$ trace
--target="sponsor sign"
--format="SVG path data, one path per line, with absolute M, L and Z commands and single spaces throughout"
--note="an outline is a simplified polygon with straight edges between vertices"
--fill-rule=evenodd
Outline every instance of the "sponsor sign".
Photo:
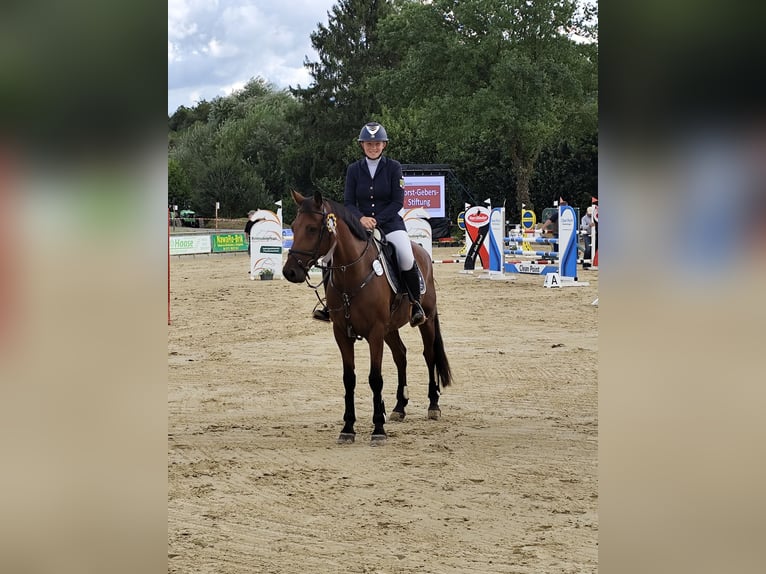
M 504 249 L 505 227 L 505 207 L 496 207 L 491 210 L 490 217 L 490 229 L 488 237 L 489 259 L 489 271 L 503 272 L 504 266 Z
M 409 210 L 419 208 L 425 209 L 429 217 L 445 217 L 445 176 L 404 176 L 404 187 L 405 191 L 402 214 Z
M 521 224 L 525 231 L 533 231 L 536 223 L 536 217 L 533 211 L 524 209 L 523 208 L 521 218 Z
M 420 245 L 427 251 L 430 258 L 432 259 L 432 230 L 430 225 L 427 220 L 429 216 L 425 209 L 419 208 L 417 209 L 409 210 L 404 213 L 403 217 L 406 228 L 411 241 Z
M 577 277 L 577 252 L 576 217 L 575 210 L 569 206 L 559 206 L 559 213 L 558 224 L 559 232 L 558 236 L 559 244 L 559 268 L 561 276 L 572 277 Z
M 169 238 L 169 243 L 170 255 L 206 254 L 211 252 L 211 235 L 174 235 Z
M 293 241 L 294 237 L 292 229 L 288 228 L 282 230 L 283 243 L 283 247 L 289 250 L 292 246 Z
M 464 264 L 464 270 L 474 270 L 477 255 L 479 258 L 483 269 L 489 270 L 489 254 L 487 241 L 490 227 L 490 210 L 482 206 L 475 206 L 468 208 L 465 212 L 466 238 L 467 255 Z
M 250 257 L 250 269 L 251 279 L 257 278 L 262 270 L 267 269 L 272 271 L 275 279 L 282 278 L 282 253 L 283 249 L 282 210 L 280 206 L 277 213 L 266 210 L 258 210 L 254 216 L 255 222 L 250 231 L 250 242 L 251 246 Z
M 221 252 L 232 252 L 247 251 L 247 245 L 245 235 L 244 233 L 234 233 L 230 234 L 216 234 L 211 237 L 211 242 L 212 252 L 216 253 Z

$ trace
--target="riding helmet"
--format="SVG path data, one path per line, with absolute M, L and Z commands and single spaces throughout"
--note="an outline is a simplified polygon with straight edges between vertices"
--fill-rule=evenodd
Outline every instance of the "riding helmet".
M 385 128 L 380 124 L 376 122 L 369 122 L 362 128 L 357 142 L 374 141 L 379 141 L 388 142 L 388 137 Z

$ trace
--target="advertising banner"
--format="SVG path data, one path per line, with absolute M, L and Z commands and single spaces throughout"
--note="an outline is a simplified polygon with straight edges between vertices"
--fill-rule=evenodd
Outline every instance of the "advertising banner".
M 247 245 L 245 235 L 244 233 L 232 233 L 230 234 L 216 234 L 211 237 L 211 245 L 213 253 L 226 252 L 234 252 L 247 251 Z
M 433 259 L 432 250 L 432 230 L 430 225 L 427 220 L 429 216 L 428 212 L 422 208 L 417 208 L 404 211 L 403 217 L 406 228 L 411 241 L 420 245 L 427 251 L 430 258 Z
M 559 272 L 561 276 L 570 277 L 577 277 L 577 271 L 577 222 L 575 210 L 569 206 L 559 206 L 558 228 L 559 252 Z
M 489 270 L 495 272 L 503 272 L 504 266 L 504 250 L 505 228 L 505 207 L 496 207 L 491 210 L 490 219 L 490 232 L 488 236 L 489 258 Z
M 210 235 L 171 235 L 169 241 L 170 255 L 206 254 L 211 253 L 211 239 Z
M 424 209 L 430 218 L 442 218 L 446 216 L 445 205 L 446 205 L 445 190 L 445 176 L 434 175 L 436 176 L 404 176 L 405 186 L 405 194 L 403 208 L 399 213 L 402 214 L 409 210 L 420 208 Z
M 283 245 L 282 222 L 282 211 L 281 206 L 276 213 L 266 210 L 258 210 L 254 216 L 255 222 L 250 231 L 250 277 L 253 281 L 258 278 L 261 272 L 266 269 L 271 270 L 275 279 L 282 278 L 282 259 Z
M 487 242 L 490 226 L 490 209 L 480 206 L 473 206 L 465 210 L 465 223 L 467 255 L 464 264 L 464 270 L 474 270 L 476 258 L 478 254 L 483 270 L 490 270 L 489 259 L 489 254 Z

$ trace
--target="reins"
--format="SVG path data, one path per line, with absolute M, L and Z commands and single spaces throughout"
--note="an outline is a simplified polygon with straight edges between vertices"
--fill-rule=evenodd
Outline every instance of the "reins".
M 319 235 L 311 252 L 302 250 L 290 249 L 292 254 L 307 256 L 309 260 L 305 263 L 296 256 L 296 260 L 306 273 L 305 281 L 308 286 L 317 292 L 323 281 L 314 286 L 310 283 L 308 270 L 320 257 L 327 258 L 331 263 L 324 267 L 329 271 L 327 287 L 335 289 L 341 296 L 342 306 L 346 320 L 350 319 L 350 308 L 351 300 L 361 292 L 363 288 L 369 284 L 376 274 L 373 266 L 362 280 L 360 284 L 349 290 L 346 285 L 340 288 L 334 279 L 336 270 L 343 274 L 344 283 L 346 271 L 364 260 L 373 242 L 372 238 L 368 236 L 361 254 L 349 263 L 338 265 L 332 265 L 332 255 L 338 245 L 336 230 L 337 223 L 335 214 L 327 212 L 323 202 L 321 211 L 313 209 L 305 212 L 322 216 Z M 319 254 L 326 232 L 333 236 L 333 243 L 325 254 Z

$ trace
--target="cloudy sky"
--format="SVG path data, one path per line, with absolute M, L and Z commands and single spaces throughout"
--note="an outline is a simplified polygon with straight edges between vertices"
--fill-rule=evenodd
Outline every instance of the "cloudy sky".
M 229 94 L 232 90 L 240 88 L 251 78 L 260 76 L 280 88 L 300 85 L 306 88 L 312 80 L 303 65 L 305 57 L 315 62 L 318 58 L 310 43 L 310 34 L 316 30 L 320 22 L 327 25 L 329 13 L 336 0 L 168 0 L 168 114 L 172 115 L 180 105 L 191 107 L 199 101 Z

